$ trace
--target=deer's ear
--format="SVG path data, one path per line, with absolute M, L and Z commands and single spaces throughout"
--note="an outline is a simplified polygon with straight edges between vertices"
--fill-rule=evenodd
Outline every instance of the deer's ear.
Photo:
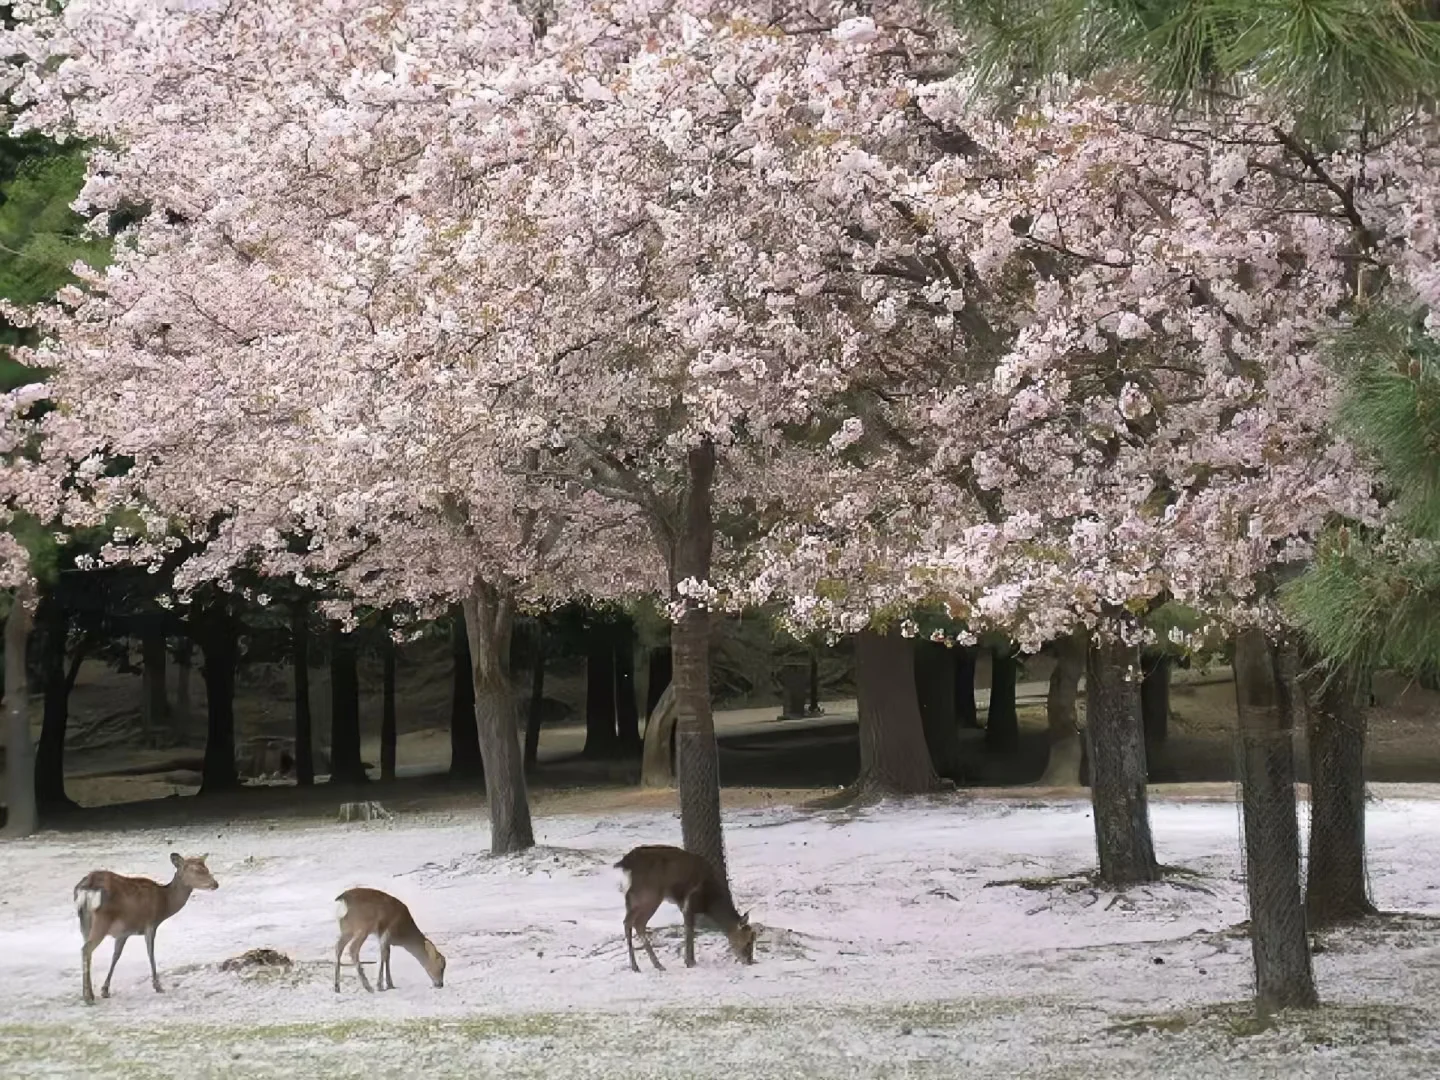
M 173 865 L 178 868 L 182 865 L 183 859 L 181 855 L 177 853 L 171 853 L 170 859 Z

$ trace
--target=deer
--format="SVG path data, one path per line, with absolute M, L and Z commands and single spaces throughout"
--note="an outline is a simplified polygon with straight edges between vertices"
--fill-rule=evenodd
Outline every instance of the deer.
M 172 852 L 170 859 L 176 874 L 166 886 L 144 877 L 130 877 L 103 870 L 89 872 L 75 887 L 73 895 L 82 933 L 83 997 L 86 1004 L 95 1004 L 90 961 L 94 950 L 108 936 L 114 939 L 111 965 L 101 989 L 101 996 L 108 999 L 114 972 L 128 939 L 133 936 L 144 934 L 155 993 L 163 992 L 156 967 L 154 945 L 158 926 L 185 907 L 193 890 L 215 891 L 219 886 L 206 865 L 206 855 L 188 858 Z
M 655 969 L 664 970 L 655 953 L 648 935 L 648 922 L 663 901 L 668 900 L 678 906 L 683 914 L 685 931 L 684 958 L 687 967 L 694 967 L 694 931 L 697 917 L 704 916 L 726 933 L 732 953 L 744 964 L 753 964 L 756 932 L 749 922 L 749 913 L 742 915 L 736 910 L 728 887 L 704 858 L 679 848 L 665 845 L 643 845 L 630 850 L 614 867 L 624 871 L 626 912 L 624 923 L 630 967 L 639 974 L 632 934 L 638 936 Z
M 390 958 L 392 945 L 404 949 L 418 960 L 436 988 L 443 988 L 446 959 L 429 939 L 420 931 L 407 906 L 396 898 L 382 891 L 368 888 L 351 888 L 336 898 L 336 910 L 340 931 L 335 952 L 334 991 L 340 993 L 341 958 L 347 944 L 364 990 L 373 993 L 374 989 L 365 974 L 359 958 L 360 949 L 372 934 L 380 938 L 379 990 L 395 989 Z

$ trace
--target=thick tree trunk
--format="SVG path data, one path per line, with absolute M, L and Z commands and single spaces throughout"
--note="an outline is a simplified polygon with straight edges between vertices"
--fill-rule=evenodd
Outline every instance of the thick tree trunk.
M 478 580 L 462 604 L 470 653 L 476 723 L 482 755 L 491 831 L 491 852 L 495 855 L 510 854 L 535 846 L 526 786 L 523 755 L 517 728 L 517 717 L 509 670 L 510 643 L 513 630 L 513 598 Z
M 146 626 L 142 634 L 142 728 L 147 735 L 153 737 L 159 736 L 169 725 L 169 712 L 166 677 L 167 643 L 163 625 L 157 621 Z
M 534 643 L 530 700 L 524 747 L 524 765 L 527 770 L 533 770 L 538 764 L 538 746 L 542 723 L 547 649 L 545 623 L 537 618 L 534 623 Z
M 396 778 L 397 757 L 396 674 L 396 644 L 387 629 L 382 642 L 382 712 L 381 735 L 381 780 L 392 781 Z
M 915 646 L 914 661 L 916 689 L 925 737 L 935 772 L 940 776 L 959 781 L 962 771 L 962 755 L 955 704 L 954 650 L 944 645 L 932 642 L 920 642 Z
M 1315 670 L 1303 676 L 1309 704 L 1307 711 L 1311 817 L 1307 884 L 1305 898 L 1309 926 L 1322 927 L 1360 919 L 1377 913 L 1368 893 L 1365 848 L 1365 786 L 1364 771 L 1366 716 L 1359 704 L 1359 680 L 1351 672 L 1339 672 L 1327 680 L 1323 672 Z
M 648 719 L 644 735 L 642 755 L 641 787 L 664 788 L 673 787 L 675 782 L 675 735 L 677 715 L 676 711 L 675 688 L 673 682 L 668 684 Z
M 650 650 L 647 665 L 648 669 L 645 714 L 647 718 L 653 716 L 662 696 L 670 686 L 673 678 L 673 649 L 667 644 Z
M 181 640 L 177 649 L 176 665 L 177 669 L 177 683 L 175 707 L 172 714 L 172 729 L 178 742 L 185 744 L 191 735 L 193 717 L 191 688 L 193 645 L 188 626 L 185 635 Z
M 72 809 L 76 804 L 66 795 L 64 777 L 64 755 L 68 721 L 68 702 L 72 683 L 67 670 L 67 646 L 70 614 L 53 596 L 42 602 L 37 618 L 41 632 L 43 699 L 42 729 L 35 761 L 35 791 L 38 810 L 41 815 Z
M 860 794 L 909 795 L 933 792 L 942 787 L 932 767 L 916 692 L 914 641 L 903 637 L 896 628 L 884 634 L 865 629 L 856 638 L 856 652 L 859 716 L 860 774 L 856 787 Z
M 676 756 L 684 848 L 707 859 L 721 881 L 728 882 L 724 851 L 718 757 L 710 693 L 710 617 L 708 611 L 688 602 L 681 616 L 672 625 L 671 638 L 676 710 Z M 714 542 L 713 489 L 716 460 L 715 446 L 707 441 L 689 451 L 687 458 L 687 485 L 683 514 L 670 556 L 671 593 L 677 598 L 680 581 L 710 582 Z
M 586 739 L 582 755 L 591 758 L 609 758 L 615 756 L 618 746 L 616 703 L 615 639 L 612 625 L 608 621 L 596 620 L 586 631 L 586 692 L 585 703 Z
M 1090 765 L 1090 786 L 1101 882 L 1109 887 L 1120 888 L 1160 879 L 1148 815 L 1146 758 L 1139 708 L 1137 650 L 1116 642 L 1095 639 L 1088 647 L 1086 678 L 1086 736 Z
M 473 781 L 483 777 L 483 766 L 476 719 L 473 674 L 466 626 L 462 609 L 458 608 L 452 622 L 451 638 L 453 658 L 450 733 L 451 741 L 451 757 L 449 775 L 452 780 Z
M 235 756 L 235 732 L 234 701 L 238 652 L 238 627 L 232 615 L 221 603 L 200 614 L 197 630 L 202 635 L 199 642 L 203 653 L 202 673 L 206 683 L 207 715 L 207 734 L 202 770 L 201 794 L 222 793 L 239 787 Z
M 626 617 L 617 628 L 614 640 L 615 644 L 614 664 L 615 672 L 615 701 L 619 749 L 625 756 L 631 756 L 639 752 L 641 747 L 638 706 L 635 679 L 635 628 L 632 620 Z
M 364 783 L 368 778 L 362 758 L 360 720 L 360 699 L 357 646 L 353 636 L 345 632 L 339 622 L 332 622 L 329 633 L 331 681 L 331 716 L 330 783 Z
M 1173 661 L 1170 656 L 1158 653 L 1142 654 L 1141 710 L 1143 727 L 1147 745 L 1154 746 L 1167 740 L 1170 715 L 1170 690 Z
M 309 640 L 309 602 L 301 600 L 295 603 L 291 610 L 292 656 L 294 683 L 294 695 L 295 762 L 297 785 L 304 787 L 314 786 L 315 768 L 313 742 L 313 718 L 310 695 Z
M 34 745 L 29 712 L 27 645 L 32 616 L 26 605 L 33 602 L 33 591 L 26 585 L 15 592 L 4 630 L 5 655 L 4 659 L 6 730 L 6 767 L 5 786 L 6 816 L 3 836 L 22 837 L 32 835 L 38 827 L 35 781 Z
M 955 696 L 958 724 L 963 729 L 980 730 L 980 725 L 975 695 L 976 670 L 978 657 L 978 648 L 970 647 L 956 647 L 955 668 Z
M 1089 637 L 1082 630 L 1058 640 L 1055 644 L 1055 663 L 1049 682 L 1047 701 L 1047 712 L 1049 743 L 1049 759 L 1039 784 L 1046 786 L 1079 787 L 1082 758 L 1082 741 L 1077 704 L 1079 682 L 1085 670 Z
M 1234 666 L 1237 703 L 1240 777 L 1242 785 L 1247 887 L 1250 910 L 1250 934 L 1256 973 L 1257 1006 L 1263 1014 L 1282 1008 L 1315 1006 L 1317 999 L 1299 878 L 1300 848 L 1296 807 L 1292 735 L 1294 703 L 1291 688 L 1281 676 L 1276 651 L 1262 630 L 1248 629 L 1236 636 Z
M 1019 667 L 1019 657 L 1008 647 L 992 650 L 992 668 L 990 697 L 985 732 L 985 746 L 987 751 L 994 753 L 1012 753 L 1019 749 L 1018 711 L 1016 702 Z

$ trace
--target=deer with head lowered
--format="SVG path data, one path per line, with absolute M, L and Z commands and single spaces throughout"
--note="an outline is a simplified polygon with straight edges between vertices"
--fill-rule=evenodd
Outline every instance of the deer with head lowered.
M 148 878 L 123 876 L 109 871 L 92 871 L 74 887 L 74 900 L 84 940 L 82 950 L 84 1002 L 94 1004 L 90 959 L 96 947 L 108 936 L 114 939 L 111 966 L 101 990 L 101 997 L 109 997 L 111 980 L 128 937 L 144 934 L 152 976 L 152 986 L 157 993 L 162 991 L 156 968 L 154 946 L 158 926 L 182 909 L 195 889 L 214 891 L 218 885 L 205 863 L 206 855 L 188 858 L 172 853 L 170 857 L 176 875 L 164 886 Z
M 647 845 L 633 849 L 614 865 L 626 875 L 626 908 L 625 925 L 627 949 L 632 970 L 639 972 L 632 935 L 637 934 L 654 967 L 663 970 L 650 942 L 647 929 L 648 922 L 663 901 L 669 900 L 680 908 L 684 919 L 686 967 L 694 967 L 694 929 L 697 918 L 704 916 L 726 934 L 732 951 L 738 959 L 747 964 L 753 963 L 756 934 L 747 914 L 741 915 L 735 908 L 727 885 L 704 858 L 679 848 L 663 845 Z
M 405 949 L 419 961 L 437 989 L 444 986 L 445 957 L 419 929 L 406 904 L 383 891 L 367 888 L 352 888 L 336 898 L 340 935 L 336 945 L 334 991 L 340 992 L 341 957 L 347 945 L 364 989 L 370 993 L 374 990 L 363 970 L 359 957 L 360 949 L 372 934 L 378 936 L 380 943 L 379 990 L 394 989 L 390 957 L 392 945 Z

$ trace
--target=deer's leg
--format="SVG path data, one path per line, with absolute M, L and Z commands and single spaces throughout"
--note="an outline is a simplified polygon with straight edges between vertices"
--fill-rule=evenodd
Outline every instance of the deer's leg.
M 368 992 L 374 993 L 374 989 L 363 970 L 360 959 L 360 949 L 369 935 L 365 934 L 354 937 L 350 945 L 350 957 L 355 966 L 363 987 Z
M 83 979 L 82 983 L 83 999 L 88 1005 L 95 1002 L 92 979 L 92 956 L 94 951 L 104 939 L 111 925 L 111 920 L 100 917 L 98 912 L 91 919 L 82 952 Z
M 684 960 L 687 968 L 695 967 L 694 946 L 694 938 L 696 917 L 691 900 L 688 896 L 682 909 L 684 925 Z
M 85 1004 L 94 1004 L 95 1000 L 92 986 L 91 971 L 91 958 L 95 946 L 93 942 L 87 939 L 82 946 L 82 996 Z
M 112 953 L 112 961 L 106 978 L 101 989 L 101 998 L 108 998 L 110 994 L 110 988 L 113 975 L 127 940 L 128 935 L 119 935 L 114 938 L 114 945 Z
M 336 993 L 340 993 L 340 978 L 341 962 L 344 950 L 350 939 L 348 933 L 342 932 L 337 942 L 335 950 L 334 989 Z
M 658 908 L 662 898 L 657 894 L 632 890 L 627 896 L 627 946 L 630 942 L 630 933 L 632 928 L 639 937 L 642 945 L 656 970 L 664 970 L 655 953 L 649 938 L 647 928 L 648 922 Z M 632 967 L 638 972 L 638 965 L 634 961 L 633 945 L 630 949 Z
M 394 988 L 393 979 L 390 975 L 390 962 L 391 948 L 388 938 L 382 938 L 380 948 L 379 983 L 379 990 L 383 991 Z
M 152 975 L 152 987 L 156 993 L 162 993 L 163 989 L 160 983 L 156 966 L 154 949 L 157 927 L 151 926 L 145 933 L 145 939 L 148 957 Z

